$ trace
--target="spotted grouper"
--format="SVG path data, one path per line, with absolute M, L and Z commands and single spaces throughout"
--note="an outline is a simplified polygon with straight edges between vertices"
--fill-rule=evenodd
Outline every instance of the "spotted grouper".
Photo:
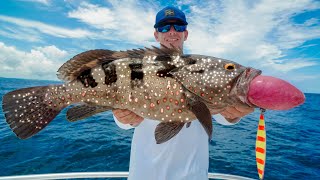
M 95 114 L 117 108 L 130 110 L 145 118 L 161 121 L 155 131 L 155 138 L 158 144 L 169 140 L 179 132 L 185 124 L 190 125 L 191 121 L 198 119 L 210 138 L 212 134 L 212 121 L 211 114 L 219 113 L 229 106 L 243 105 L 260 108 L 277 110 L 290 109 L 303 103 L 305 98 L 302 92 L 287 82 L 276 78 L 260 75 L 262 71 L 252 68 L 243 66 L 230 60 L 201 55 L 184 55 L 178 49 L 170 48 L 161 49 L 153 47 L 122 51 L 100 50 L 90 50 L 77 55 L 62 65 L 58 71 L 58 78 L 64 81 L 64 84 L 25 88 L 12 91 L 4 95 L 2 105 L 6 120 L 15 134 L 22 139 L 29 138 L 43 129 L 58 115 L 61 110 L 73 104 L 68 110 L 66 116 L 69 121 L 75 121 L 89 117 Z

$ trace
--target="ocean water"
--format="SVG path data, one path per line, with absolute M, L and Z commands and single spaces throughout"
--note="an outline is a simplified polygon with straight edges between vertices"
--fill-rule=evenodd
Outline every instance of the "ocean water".
M 114 123 L 111 112 L 106 112 L 84 120 L 72 123 L 68 122 L 65 118 L 66 109 L 62 111 L 45 129 L 33 137 L 26 140 L 21 140 L 16 137 L 5 121 L 1 106 L 0 108 L 0 176 L 74 172 L 122 171 L 128 171 L 131 139 L 134 130 L 122 130 Z M 267 135 L 267 157 L 265 173 L 265 179 L 288 179 L 320 179 L 320 94 L 306 94 L 306 101 L 304 105 L 285 111 L 266 111 L 265 116 Z M 210 143 L 210 157 L 209 172 L 238 175 L 258 179 L 255 158 L 255 140 L 259 114 L 257 109 L 255 112 L 245 117 L 237 124 L 233 126 L 223 126 L 214 122 L 213 139 Z M 2 96 L 6 93 L 15 89 L 34 86 L 46 85 L 60 82 L 0 78 L 0 99 L 2 103 Z

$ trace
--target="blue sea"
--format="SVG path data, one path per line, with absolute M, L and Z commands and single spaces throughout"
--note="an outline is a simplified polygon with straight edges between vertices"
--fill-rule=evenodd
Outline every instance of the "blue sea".
M 26 140 L 19 140 L 10 129 L 5 120 L 0 106 L 0 176 L 74 172 L 128 171 L 131 141 L 133 130 L 122 130 L 114 123 L 111 112 L 106 112 L 81 121 L 70 123 L 65 118 L 65 110 L 60 113 L 45 129 L 33 137 Z M 320 94 L 306 94 L 306 101 L 304 105 L 285 111 L 266 111 L 265 116 L 267 135 L 267 157 L 265 173 L 265 179 L 270 180 L 316 179 L 320 179 Z M 258 108 L 255 112 L 245 117 L 237 124 L 233 126 L 223 126 L 214 122 L 213 139 L 210 143 L 210 159 L 209 172 L 238 175 L 258 179 L 255 158 L 255 141 L 259 115 Z M 0 99 L 2 103 L 2 96 L 6 93 L 13 90 L 26 87 L 56 84 L 60 82 L 4 78 L 0 78 Z

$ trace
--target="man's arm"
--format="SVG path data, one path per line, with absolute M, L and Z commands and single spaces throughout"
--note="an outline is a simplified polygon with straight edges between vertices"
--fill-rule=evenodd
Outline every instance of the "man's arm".
M 114 111 L 113 109 L 114 119 L 115 121 L 118 126 L 123 129 L 130 129 L 139 125 L 144 119 L 136 114 L 129 110 L 123 109 L 115 109 Z
M 238 106 L 232 107 L 228 107 L 223 111 L 219 113 L 223 116 L 215 115 L 212 116 L 221 124 L 228 125 L 235 124 L 240 121 L 241 117 L 242 117 L 253 112 L 254 110 L 255 109 L 247 106 L 236 105 Z M 140 116 L 136 114 L 129 110 L 118 109 L 114 109 L 116 110 L 113 110 L 114 118 L 115 121 L 120 128 L 125 129 L 130 129 L 139 125 L 144 119 Z
M 242 117 L 251 113 L 254 111 L 254 108 L 247 106 L 238 105 L 233 107 L 233 106 L 228 107 L 223 111 L 219 113 L 229 122 L 229 123 L 234 124 L 238 123 Z

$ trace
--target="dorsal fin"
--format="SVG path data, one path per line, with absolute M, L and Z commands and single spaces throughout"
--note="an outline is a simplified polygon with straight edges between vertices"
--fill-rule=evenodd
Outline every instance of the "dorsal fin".
M 162 44 L 161 43 L 161 48 L 160 48 L 153 46 L 152 45 L 152 49 L 148 48 L 145 49 L 149 50 L 147 51 L 158 56 L 164 55 L 175 56 L 180 55 L 182 54 L 182 50 L 179 48 L 174 47 L 171 43 L 171 47 L 168 47 Z
M 98 50 L 90 50 L 79 54 L 75 56 L 65 63 L 58 69 L 58 73 L 57 75 L 59 79 L 66 81 L 71 81 L 75 79 L 84 71 L 92 68 L 98 65 L 99 64 L 117 59 L 117 58 L 113 57 L 114 51 L 108 50 L 96 49 Z
M 79 54 L 75 56 L 65 63 L 58 69 L 58 73 L 57 75 L 60 80 L 71 81 L 75 79 L 84 71 L 106 62 L 111 62 L 118 59 L 127 58 L 142 58 L 149 55 L 154 56 L 164 56 L 181 55 L 181 50 L 174 47 L 170 48 L 163 45 L 160 45 L 163 47 L 159 48 L 153 46 L 150 48 L 145 47 L 144 49 L 140 48 L 141 49 L 135 49 L 124 51 L 116 51 L 100 49 L 94 50 L 90 50 Z
M 123 57 L 136 58 L 142 58 L 145 56 L 172 56 L 181 55 L 182 53 L 181 49 L 176 48 L 173 46 L 170 48 L 166 47 L 165 45 L 161 45 L 161 48 L 155 47 L 156 46 L 151 46 L 151 48 L 146 47 L 144 48 L 135 49 L 124 51 L 114 52 L 114 57 L 125 58 Z

